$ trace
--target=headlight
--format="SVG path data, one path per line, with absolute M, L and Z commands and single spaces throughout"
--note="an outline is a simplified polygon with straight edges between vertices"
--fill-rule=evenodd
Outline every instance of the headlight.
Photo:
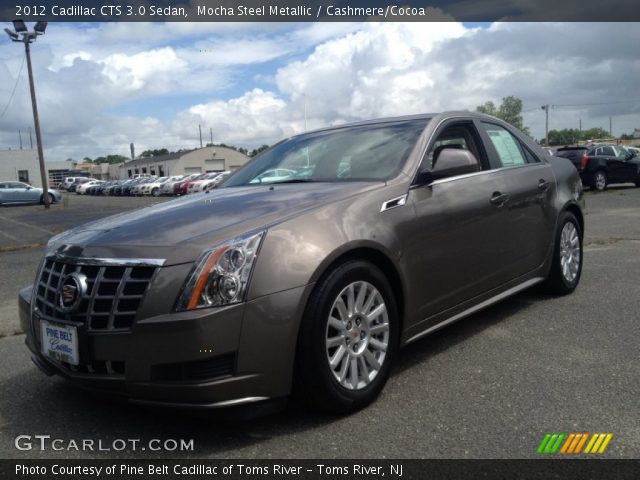
M 190 310 L 207 307 L 228 305 L 242 302 L 246 294 L 247 287 L 260 245 L 265 232 L 262 231 L 241 236 L 207 250 L 198 258 L 193 269 L 184 286 L 177 303 L 177 310 Z

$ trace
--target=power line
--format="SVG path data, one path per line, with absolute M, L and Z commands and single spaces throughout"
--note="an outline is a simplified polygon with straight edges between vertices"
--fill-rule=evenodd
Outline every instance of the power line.
M 640 99 L 631 99 L 627 100 L 616 101 L 606 102 L 589 103 L 575 104 L 550 104 L 549 107 L 553 109 L 560 108 L 576 108 L 593 106 L 612 105 L 619 104 L 636 103 L 640 103 Z M 540 107 L 533 107 L 522 111 L 522 113 L 527 113 L 540 110 Z
M 552 108 L 574 108 L 591 106 L 612 105 L 617 104 L 632 103 L 636 103 L 640 102 L 640 99 L 631 99 L 622 101 L 604 102 L 593 103 L 577 104 L 559 104 L 551 105 Z
M 20 67 L 12 92 L 8 101 L 3 110 L 0 114 L 0 119 L 4 116 L 10 105 L 16 91 L 17 87 L 24 65 L 25 61 L 25 57 L 23 57 L 21 66 Z

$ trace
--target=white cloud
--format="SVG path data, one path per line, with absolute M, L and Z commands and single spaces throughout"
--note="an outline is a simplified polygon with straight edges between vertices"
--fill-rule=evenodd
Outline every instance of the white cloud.
M 567 105 L 614 102 L 608 105 L 553 108 L 550 118 L 552 128 L 577 127 L 581 118 L 584 128 L 599 126 L 607 128 L 612 115 L 614 133 L 628 132 L 640 125 L 640 95 L 636 92 L 640 69 L 635 28 L 619 24 L 589 23 L 587 35 L 583 24 L 500 23 L 487 28 L 469 29 L 458 23 L 400 23 L 214 24 L 146 24 L 114 23 L 82 27 L 66 24 L 52 25 L 34 47 L 33 53 L 39 104 L 48 158 L 83 157 L 128 152 L 129 141 L 136 141 L 136 148 L 191 147 L 198 145 L 198 124 L 214 131 L 214 140 L 251 148 L 305 130 L 305 120 L 309 129 L 365 118 L 454 109 L 472 109 L 490 99 L 498 104 L 503 96 L 514 95 L 523 99 L 525 123 L 538 138 L 544 134 L 543 104 Z M 0 147 L 16 144 L 16 128 L 25 129 L 32 123 L 24 69 L 9 111 L 0 121 Z M 0 75 L 8 81 L 0 83 L 0 110 L 11 93 L 22 59 L 22 51 L 9 43 L 0 44 Z
M 160 92 L 164 92 L 172 87 L 171 77 L 176 76 L 184 77 L 188 72 L 188 64 L 177 56 L 172 47 L 165 47 L 131 55 L 121 54 L 112 54 L 100 62 L 104 66 L 103 73 L 112 83 L 129 89 L 138 90 L 153 86 Z

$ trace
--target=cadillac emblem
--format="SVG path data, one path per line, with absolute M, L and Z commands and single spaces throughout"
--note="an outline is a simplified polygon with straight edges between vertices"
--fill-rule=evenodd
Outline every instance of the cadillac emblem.
M 82 298 L 87 292 L 86 275 L 75 272 L 63 277 L 60 286 L 58 302 L 61 309 L 65 312 L 72 312 L 76 310 Z

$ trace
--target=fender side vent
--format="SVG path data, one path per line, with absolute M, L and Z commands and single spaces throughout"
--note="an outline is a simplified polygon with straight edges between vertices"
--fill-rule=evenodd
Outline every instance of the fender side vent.
M 404 194 L 404 195 L 391 199 L 383 203 L 380 212 L 383 212 L 390 209 L 402 206 L 406 204 L 407 196 L 407 194 Z

